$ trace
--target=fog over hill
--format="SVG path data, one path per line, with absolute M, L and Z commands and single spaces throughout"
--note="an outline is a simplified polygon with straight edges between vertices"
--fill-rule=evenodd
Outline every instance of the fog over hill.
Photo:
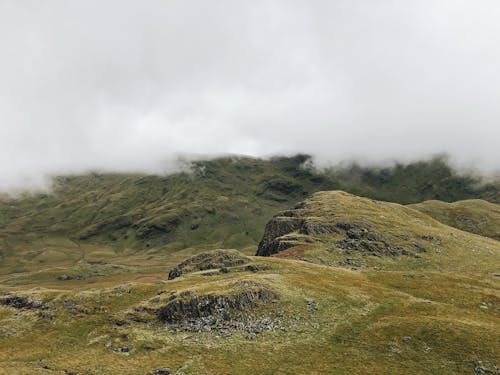
M 486 173 L 499 171 L 500 109 L 497 102 L 500 92 L 500 2 L 492 0 L 397 1 L 393 0 L 281 1 L 150 1 L 146 3 L 135 1 L 3 1 L 0 5 L 0 190 L 43 185 L 45 175 L 91 170 L 165 172 L 179 169 L 175 161 L 179 153 L 213 155 L 228 153 L 261 156 L 302 152 L 312 154 L 319 165 L 354 159 L 375 164 L 395 160 L 406 162 L 446 152 L 456 165 L 479 168 Z

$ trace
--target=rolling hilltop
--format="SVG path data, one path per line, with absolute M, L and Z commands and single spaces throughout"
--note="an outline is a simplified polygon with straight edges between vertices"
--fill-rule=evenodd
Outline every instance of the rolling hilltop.
M 499 374 L 500 340 L 500 226 L 499 185 L 458 174 L 442 158 L 387 168 L 368 168 L 354 165 L 317 171 L 306 155 L 266 160 L 236 157 L 194 162 L 187 171 L 167 176 L 108 174 L 57 177 L 52 192 L 0 200 L 0 374 L 314 374 Z

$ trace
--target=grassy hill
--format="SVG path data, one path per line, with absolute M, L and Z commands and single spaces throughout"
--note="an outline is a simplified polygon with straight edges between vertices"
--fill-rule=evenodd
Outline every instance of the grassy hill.
M 0 284 L 0 372 L 23 374 L 146 374 L 166 368 L 177 374 L 244 374 L 257 373 L 366 374 L 451 374 L 498 373 L 500 306 L 499 284 L 500 242 L 447 226 L 416 210 L 397 204 L 370 200 L 342 192 L 318 192 L 293 209 L 276 216 L 267 227 L 260 249 L 264 248 L 267 238 L 287 242 L 300 241 L 270 257 L 247 256 L 235 250 L 201 253 L 171 268 L 159 258 L 143 259 L 151 265 L 139 273 L 129 270 L 87 279 L 41 278 L 39 271 L 5 279 Z M 298 229 L 289 224 L 273 225 L 278 219 L 301 221 Z M 290 232 L 274 237 L 276 228 L 289 228 Z
M 450 203 L 433 200 L 409 206 L 426 214 L 447 225 L 466 231 L 498 240 L 500 240 L 500 205 L 485 201 L 476 199 L 477 200 L 467 200 Z
M 443 224 L 424 214 L 407 206 L 359 197 L 340 191 L 317 192 L 295 208 L 276 214 L 267 225 L 263 238 L 259 245 L 257 255 L 285 257 L 291 259 L 299 259 L 334 266 L 342 266 L 357 269 L 366 267 L 389 270 L 425 270 L 474 273 L 478 276 L 491 275 L 497 271 L 500 264 L 499 242 L 489 238 L 471 234 Z
M 475 179 L 457 174 L 440 159 L 385 169 L 366 169 L 354 166 L 317 172 L 309 166 L 307 156 L 269 159 L 227 158 L 193 163 L 189 171 L 168 176 L 97 174 L 56 178 L 51 194 L 26 195 L 18 199 L 4 198 L 0 201 L 0 374 L 163 374 L 195 374 L 368 374 L 498 374 L 500 311 L 500 242 L 495 239 L 498 228 L 497 184 L 481 185 Z M 419 204 L 401 205 L 437 198 L 449 201 L 468 199 L 452 203 L 428 201 Z

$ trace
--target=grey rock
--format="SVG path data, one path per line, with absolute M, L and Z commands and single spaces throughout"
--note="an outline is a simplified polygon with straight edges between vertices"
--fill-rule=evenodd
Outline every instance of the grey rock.
M 170 375 L 171 373 L 171 372 L 170 368 L 164 367 L 160 367 L 162 368 L 157 368 L 151 371 L 151 374 L 156 375 Z
M 242 265 L 249 262 L 248 258 L 238 254 L 237 252 L 232 252 L 220 250 L 203 253 L 188 259 L 180 263 L 169 272 L 168 279 L 171 280 L 181 276 L 182 275 L 191 272 L 208 270 L 213 269 L 222 269 Z
M 130 348 L 126 347 L 118 347 L 112 350 L 116 351 L 114 352 L 122 353 L 126 353 L 130 352 Z

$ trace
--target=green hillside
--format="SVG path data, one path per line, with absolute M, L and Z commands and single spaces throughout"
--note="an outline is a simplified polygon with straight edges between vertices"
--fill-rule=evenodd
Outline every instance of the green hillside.
M 206 246 L 243 248 L 255 246 L 261 237 L 264 225 L 275 212 L 288 207 L 317 191 L 338 189 L 371 198 L 405 204 L 434 199 L 450 202 L 463 199 L 482 198 L 497 202 L 499 185 L 479 185 L 476 179 L 458 174 L 440 158 L 427 161 L 381 169 L 354 166 L 317 171 L 311 166 L 309 157 L 304 154 L 291 157 L 278 157 L 266 160 L 243 157 L 229 157 L 206 161 L 193 162 L 185 172 L 163 177 L 144 175 L 104 174 L 93 173 L 88 175 L 59 177 L 54 180 L 53 191 L 47 194 L 27 195 L 15 200 L 5 198 L 0 200 L 0 238 L 9 240 L 27 235 L 37 237 L 61 237 L 84 243 L 104 244 L 117 249 L 130 248 L 135 250 L 157 247 L 172 251 L 200 245 Z
M 447 225 L 452 226 L 465 231 L 500 240 L 500 205 L 485 201 L 476 199 L 477 200 L 467 200 L 450 203 L 432 200 L 409 206 L 426 214 Z
M 54 274 L 39 272 L 15 274 L 0 281 L 0 370 L 7 374 L 52 374 L 63 373 L 86 374 L 250 374 L 255 373 L 366 374 L 452 374 L 497 373 L 500 296 L 499 287 L 500 242 L 447 226 L 416 210 L 396 204 L 376 201 L 337 191 L 317 193 L 294 208 L 276 215 L 267 226 L 259 251 L 274 241 L 287 244 L 272 257 L 247 256 L 235 250 L 199 253 L 174 267 L 166 258 L 122 257 L 122 264 L 98 263 L 100 273 L 88 274 L 88 278 L 58 277 Z M 133 259 L 144 268 L 138 270 L 126 265 Z M 68 272 L 82 271 L 82 265 Z
M 500 353 L 500 252 L 497 197 L 498 185 L 480 185 L 476 179 L 457 174 L 440 159 L 386 169 L 365 169 L 353 166 L 316 172 L 310 165 L 307 156 L 269 159 L 231 158 L 194 162 L 188 171 L 167 176 L 100 174 L 58 177 L 51 193 L 1 199 L 0 209 L 0 374 L 405 374 L 498 374 Z M 403 205 L 434 198 L 457 202 L 428 201 L 417 204 Z

